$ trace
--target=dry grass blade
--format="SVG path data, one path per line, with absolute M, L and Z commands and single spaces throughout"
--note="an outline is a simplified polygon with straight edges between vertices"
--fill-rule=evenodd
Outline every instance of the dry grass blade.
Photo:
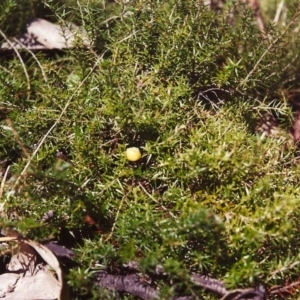
M 11 119 L 6 119 L 6 122 L 9 127 L 10 127 L 16 141 L 18 143 L 22 150 L 25 156 L 29 159 L 30 159 L 30 155 L 27 150 L 23 142 L 21 141 L 18 133 L 14 127 L 12 122 Z
M 6 36 L 2 31 L 1 29 L 0 32 L 0 33 L 2 36 L 7 42 L 15 52 L 20 61 L 21 64 L 25 74 L 27 80 L 27 84 L 28 94 L 30 90 L 31 89 L 29 76 L 24 62 L 15 46 L 13 44 Z
M 4 174 L 2 178 L 0 189 L 0 199 L 2 198 L 4 189 L 7 176 L 8 175 L 10 166 L 9 165 L 6 169 Z M 0 208 L 0 212 L 2 211 L 4 203 L 1 203 Z
M 273 23 L 276 25 L 278 22 L 283 9 L 284 8 L 285 2 L 286 1 L 282 0 L 278 5 L 275 16 L 274 15 Z
M 3 237 L 0 237 L 0 242 L 4 242 L 15 241 L 19 239 L 18 237 L 14 236 L 7 236 Z
M 14 41 L 18 44 L 25 47 L 23 48 L 25 49 L 30 53 L 37 63 L 41 70 L 45 83 L 49 83 L 48 82 L 47 76 L 41 64 L 35 54 L 27 47 L 21 43 L 21 42 L 14 38 Z
M 20 179 L 25 173 L 27 169 L 30 165 L 33 159 L 38 152 L 41 147 L 46 139 L 52 131 L 57 125 L 60 121 L 62 117 L 65 113 L 71 102 L 78 92 L 85 82 L 95 69 L 97 66 L 99 62 L 103 57 L 105 53 L 105 51 L 100 58 L 99 56 L 94 65 L 89 72 L 81 82 L 68 100 L 60 114 L 58 118 L 47 132 L 42 138 L 31 156 L 21 173 L 17 179 L 14 185 L 14 189 L 16 187 L 20 180 Z
M 286 27 L 279 37 L 276 38 L 268 47 L 258 60 L 252 69 L 248 74 L 240 83 L 237 88 L 237 90 L 238 90 L 246 84 L 248 80 L 256 70 L 264 58 L 270 51 L 283 37 L 288 31 L 291 26 L 299 16 L 300 14 L 300 10 L 298 10 L 294 15 L 292 19 L 288 25 Z

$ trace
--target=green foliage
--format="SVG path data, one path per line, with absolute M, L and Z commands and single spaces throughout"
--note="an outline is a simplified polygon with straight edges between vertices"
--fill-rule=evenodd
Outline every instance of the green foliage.
M 76 261 L 82 266 L 71 270 L 68 282 L 80 299 L 89 292 L 94 269 L 100 265 L 110 269 L 132 260 L 138 261 L 143 270 L 148 270 L 161 263 L 173 281 L 179 281 L 185 289 L 191 290 L 186 276 L 191 272 L 208 273 L 225 280 L 227 285 L 236 288 L 263 282 L 269 287 L 283 283 L 288 275 L 293 280 L 298 272 L 299 250 L 299 167 L 296 147 L 287 143 L 288 138 L 267 138 L 254 133 L 252 123 L 262 114 L 268 111 L 281 118 L 286 132 L 292 115 L 285 91 L 294 90 L 293 98 L 297 98 L 300 61 L 298 52 L 299 38 L 294 26 L 270 29 L 269 39 L 264 41 L 259 33 L 249 8 L 241 9 L 236 25 L 229 25 L 224 14 L 216 14 L 195 0 L 169 1 L 136 1 L 125 7 L 118 4 L 103 5 L 96 1 L 23 1 L 23 5 L 32 6 L 50 20 L 61 18 L 85 24 L 94 42 L 94 50 L 79 47 L 58 53 L 21 53 L 29 81 L 19 57 L 1 53 L 0 86 L 1 105 L 0 150 L 1 161 L 9 160 L 10 168 L 2 196 L 4 207 L 2 223 L 12 225 L 31 238 L 42 240 L 51 238 L 62 239 L 77 251 Z M 10 17 L 25 21 L 30 11 L 16 12 L 18 5 L 12 1 L 4 1 L 0 8 L 0 25 L 11 33 L 16 29 L 9 23 Z M 126 147 L 139 147 L 144 155 L 138 162 L 127 162 L 125 155 Z M 165 300 L 176 292 L 160 283 Z M 286 24 L 297 19 L 299 12 L 294 9 L 286 18 Z M 40 221 L 49 210 L 55 211 L 55 217 L 47 222 Z M 71 162 L 55 157 L 58 150 L 65 152 Z M 88 297 L 98 297 L 94 290 Z

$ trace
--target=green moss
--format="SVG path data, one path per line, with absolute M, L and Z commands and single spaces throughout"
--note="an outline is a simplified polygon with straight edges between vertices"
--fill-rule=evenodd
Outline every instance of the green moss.
M 1 118 L 0 159 L 10 161 L 10 177 L 5 183 L 2 198 L 4 205 L 3 224 L 12 224 L 25 235 L 38 240 L 63 237 L 69 247 L 74 247 L 78 254 L 76 260 L 82 268 L 71 270 L 68 282 L 80 299 L 90 288 L 94 265 L 99 264 L 112 269 L 117 265 L 132 260 L 139 261 L 144 271 L 161 262 L 172 279 L 188 287 L 187 274 L 192 271 L 207 273 L 225 280 L 229 287 L 249 286 L 260 280 L 269 287 L 284 282 L 287 275 L 294 279 L 298 271 L 297 262 L 299 258 L 298 246 L 299 195 L 299 168 L 295 146 L 286 146 L 286 139 L 260 137 L 253 129 L 259 116 L 269 111 L 282 120 L 282 131 L 288 132 L 292 113 L 287 98 L 291 95 L 297 100 L 299 65 L 299 38 L 292 27 L 283 34 L 280 27 L 270 30 L 269 42 L 262 40 L 249 9 L 241 9 L 236 25 L 229 25 L 224 15 L 215 13 L 191 0 L 165 2 L 161 1 L 136 2 L 126 7 L 132 14 L 105 23 L 111 16 L 121 16 L 122 7 L 116 4 L 105 7 L 96 2 L 83 2 L 79 8 L 76 1 L 61 3 L 24 1 L 25 5 L 33 4 L 52 20 L 58 17 L 83 21 L 95 42 L 94 52 L 82 47 L 61 52 L 21 54 L 30 80 L 28 82 L 18 56 L 0 54 L 1 63 L 0 74 Z M 1 26 L 13 32 L 8 16 L 16 18 L 13 2 L 7 3 L 0 15 Z M 127 147 L 140 147 L 143 159 L 133 163 L 126 160 L 125 151 Z M 160 286 L 166 299 L 175 292 L 161 281 Z M 55 210 L 55 217 L 44 224 L 41 220 L 49 210 Z M 55 157 L 59 149 L 70 159 L 65 161 Z M 294 12 L 292 4 L 285 21 L 289 23 Z M 9 128 L 7 119 L 11 120 L 18 139 Z M 23 11 L 19 18 L 26 20 L 28 12 Z M 94 291 L 88 297 L 98 297 Z M 293 90 L 287 97 L 287 90 Z

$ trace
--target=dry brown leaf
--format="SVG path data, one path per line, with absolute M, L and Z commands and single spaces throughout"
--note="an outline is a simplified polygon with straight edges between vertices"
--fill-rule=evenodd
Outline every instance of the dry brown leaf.
M 34 248 L 36 251 L 42 258 L 56 273 L 58 277 L 58 279 L 62 287 L 63 282 L 62 273 L 59 263 L 56 257 L 52 252 L 51 250 L 39 243 L 31 240 L 24 240 L 24 242 Z
M 29 276 L 33 275 L 36 265 L 37 256 L 36 253 L 33 248 L 28 245 L 23 243 L 20 246 L 17 253 L 13 255 L 9 264 L 8 265 L 7 269 L 12 272 L 24 273 L 23 277 L 24 276 Z
M 0 277 L 0 298 L 7 300 L 11 300 L 20 299 L 24 300 L 43 299 L 45 300 L 62 299 L 63 287 L 63 280 L 62 271 L 59 263 L 55 255 L 46 247 L 37 242 L 25 238 L 16 232 L 13 236 L 9 236 L 0 238 L 0 241 L 10 242 L 11 241 L 18 242 L 16 252 L 12 257 L 10 262 L 8 265 L 8 271 L 18 273 L 2 274 Z M 36 266 L 37 254 L 47 263 L 46 267 L 42 264 Z M 50 268 L 54 270 L 57 276 L 58 281 L 50 270 Z M 64 300 L 67 298 L 64 295 Z
M 7 293 L 11 293 L 14 289 L 16 284 L 20 277 L 20 275 L 19 274 L 7 273 L 6 274 L 2 274 L 0 277 L 0 298 L 4 298 L 4 300 Z
M 34 276 L 19 277 L 20 275 L 16 274 L 4 274 L 0 276 L 0 285 L 2 290 L 4 279 L 9 275 L 13 275 L 15 276 L 9 279 L 12 283 L 7 285 L 6 289 L 6 293 L 4 295 L 3 300 L 29 300 L 38 299 L 49 300 L 58 299 L 58 295 L 60 294 L 61 285 L 59 283 L 54 277 L 48 268 L 40 268 Z M 17 275 L 18 277 L 15 277 Z

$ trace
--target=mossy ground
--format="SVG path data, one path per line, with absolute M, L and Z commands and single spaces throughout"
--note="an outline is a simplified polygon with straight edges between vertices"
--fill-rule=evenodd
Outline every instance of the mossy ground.
M 299 270 L 299 232 L 300 198 L 298 149 L 296 145 L 288 143 L 293 111 L 299 92 L 299 11 L 291 1 L 284 6 L 286 13 L 275 27 L 270 26 L 279 1 L 262 1 L 261 6 L 270 38 L 264 42 L 258 30 L 250 8 L 241 8 L 233 25 L 228 24 L 225 14 L 216 14 L 193 0 L 173 1 L 136 1 L 128 6 L 97 1 L 17 1 L 9 0 L 1 5 L 0 25 L 9 37 L 20 33 L 27 19 L 33 15 L 55 21 L 58 17 L 85 25 L 94 43 L 93 50 L 81 47 L 68 50 L 30 53 L 21 50 L 21 59 L 13 53 L 1 53 L 0 83 L 1 119 L 0 155 L 4 172 L 9 164 L 9 175 L 1 190 L 3 203 L 2 224 L 13 226 L 28 237 L 39 240 L 53 238 L 76 250 L 75 266 L 68 275 L 68 282 L 76 299 L 99 297 L 100 292 L 92 288 L 92 275 L 99 265 L 115 272 L 122 263 L 136 259 L 145 271 L 160 263 L 170 275 L 169 282 L 183 283 L 176 291 L 164 282 L 158 283 L 166 300 L 177 291 L 191 292 L 194 288 L 185 280 L 191 271 L 223 279 L 230 288 L 247 287 L 261 282 L 268 288 L 297 280 Z M 266 113 L 271 113 L 278 119 L 283 133 L 281 137 L 268 138 L 255 133 L 256 122 Z M 125 152 L 127 147 L 140 147 L 142 159 L 133 163 L 126 160 Z M 55 211 L 55 217 L 45 222 L 40 221 L 49 210 Z M 121 15 L 125 8 L 132 13 L 125 18 Z M 57 156 L 57 151 L 63 153 L 69 160 Z M 209 294 L 204 294 L 204 299 L 211 299 Z M 203 295 L 203 291 L 195 290 L 196 294 Z M 298 299 L 296 294 L 289 299 Z

